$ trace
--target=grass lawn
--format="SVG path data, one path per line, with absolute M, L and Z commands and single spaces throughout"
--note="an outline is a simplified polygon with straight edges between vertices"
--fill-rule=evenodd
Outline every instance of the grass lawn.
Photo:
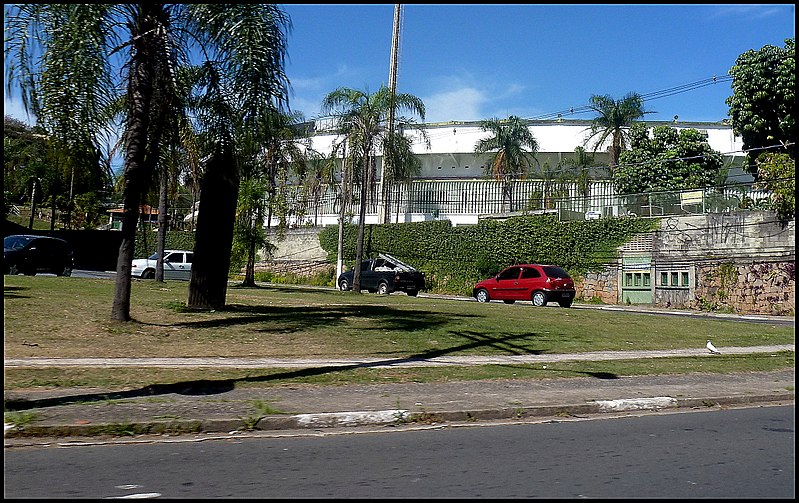
M 794 326 L 723 320 L 556 307 L 534 308 L 529 302 L 509 305 L 401 295 L 382 296 L 313 288 L 265 286 L 246 288 L 231 285 L 227 292 L 227 309 L 214 312 L 194 312 L 184 309 L 189 282 L 134 280 L 131 295 L 132 322 L 123 323 L 110 321 L 114 282 L 106 279 L 42 276 L 4 276 L 4 341 L 6 358 L 41 357 L 56 358 L 113 357 L 386 358 L 467 355 L 551 354 L 609 350 L 703 348 L 708 338 L 718 347 L 787 344 L 794 343 Z M 697 371 L 743 371 L 793 367 L 794 353 L 782 353 L 778 358 L 726 356 L 710 364 L 707 358 L 674 358 L 643 361 L 594 362 L 588 371 L 585 363 L 559 364 L 560 374 L 515 366 L 496 366 L 424 369 L 356 369 L 326 377 L 331 382 L 358 381 L 467 379 L 572 376 L 587 372 L 640 373 L 673 373 Z M 5 389 L 24 386 L 118 385 L 200 378 L 241 378 L 251 374 L 269 375 L 261 369 L 241 371 L 142 369 L 5 369 Z M 304 377 L 294 371 L 292 380 Z

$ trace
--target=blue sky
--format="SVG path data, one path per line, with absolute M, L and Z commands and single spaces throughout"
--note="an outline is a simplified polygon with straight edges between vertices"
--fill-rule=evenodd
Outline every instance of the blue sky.
M 468 4 L 458 5 L 404 4 L 397 89 L 421 98 L 427 107 L 426 121 L 475 120 L 512 115 L 529 118 L 585 106 L 593 93 L 620 98 L 629 92 L 654 93 L 726 74 L 742 52 L 769 44 L 782 47 L 786 38 L 795 37 L 795 5 L 791 4 L 740 5 L 595 4 L 554 5 L 518 4 L 496 5 Z M 394 4 L 351 4 L 338 5 L 284 4 L 294 26 L 289 41 L 287 72 L 294 91 L 291 107 L 310 117 L 318 115 L 322 96 L 339 86 L 373 90 L 388 82 Z M 729 115 L 725 100 L 732 92 L 728 81 L 648 101 L 645 108 L 657 112 L 646 117 L 652 120 L 671 120 L 675 114 L 686 121 L 720 121 Z M 590 120 L 590 113 L 570 116 Z
M 511 115 L 534 118 L 587 105 L 592 94 L 608 94 L 617 99 L 632 91 L 645 95 L 725 75 L 742 52 L 769 44 L 782 47 L 786 38 L 795 37 L 795 4 L 744 4 L 514 4 L 498 5 L 476 4 L 405 4 L 403 10 L 397 91 L 421 97 L 427 108 L 426 122 L 477 120 Z M 290 106 L 310 119 L 319 116 L 322 97 L 339 86 L 375 91 L 388 80 L 394 4 L 281 4 L 294 24 L 288 39 L 287 74 L 292 86 Z M 732 92 L 728 80 L 645 102 L 649 120 L 670 120 L 676 115 L 684 121 L 719 121 L 727 117 L 728 108 L 724 101 Z M 17 102 L 9 103 L 5 89 L 5 113 L 26 120 Z M 568 118 L 592 119 L 592 113 L 563 115 Z

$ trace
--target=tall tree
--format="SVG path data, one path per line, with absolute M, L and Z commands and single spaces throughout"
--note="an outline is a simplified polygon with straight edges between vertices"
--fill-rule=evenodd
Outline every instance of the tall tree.
M 202 185 L 193 264 L 187 306 L 196 309 L 219 309 L 224 308 L 234 229 L 241 166 L 236 160 L 236 131 L 250 131 L 255 138 L 268 138 L 268 132 L 263 129 L 268 122 L 265 118 L 275 109 L 280 110 L 287 106 L 288 80 L 284 71 L 288 31 L 292 28 L 290 19 L 280 8 L 271 4 L 246 4 L 195 4 L 191 6 L 195 30 L 203 36 L 203 40 L 216 49 L 216 81 L 221 94 L 215 96 L 217 105 L 213 110 L 218 113 L 209 116 L 213 121 L 214 149 L 206 165 Z M 240 158 L 245 161 L 257 158 L 244 151 Z
M 337 121 L 337 126 L 347 140 L 347 148 L 361 160 L 361 186 L 355 266 L 353 280 L 353 291 L 360 293 L 361 279 L 361 262 L 363 258 L 363 248 L 367 195 L 375 156 L 378 149 L 384 152 L 390 151 L 396 142 L 391 142 L 391 137 L 386 127 L 387 118 L 390 111 L 406 111 L 419 116 L 424 120 L 425 108 L 421 99 L 406 93 L 393 93 L 385 86 L 381 86 L 379 90 L 372 94 L 368 92 L 344 87 L 339 88 L 326 95 L 322 104 L 322 113 L 332 113 Z
M 180 6 L 168 7 L 164 4 L 19 4 L 10 6 L 6 19 L 8 24 L 6 54 L 12 56 L 8 70 L 9 80 L 17 82 L 22 90 L 23 103 L 55 138 L 67 146 L 97 144 L 97 132 L 107 131 L 105 111 L 116 98 L 118 85 L 112 63 L 121 48 L 129 47 L 129 58 L 121 58 L 128 72 L 124 79 L 127 95 L 127 116 L 125 133 L 124 198 L 122 233 L 111 318 L 120 321 L 130 321 L 130 277 L 139 207 L 155 164 L 147 156 L 148 148 L 158 144 L 157 129 L 152 127 L 151 121 L 160 119 L 156 86 L 170 79 L 161 73 L 168 70 L 172 44 L 168 41 L 173 10 L 180 10 Z
M 253 118 L 267 109 L 266 104 L 286 103 L 287 80 L 284 74 L 285 32 L 290 22 L 280 9 L 270 4 L 21 4 L 8 7 L 6 55 L 12 54 L 7 75 L 23 89 L 23 102 L 54 135 L 74 144 L 92 137 L 105 126 L 103 109 L 118 96 L 117 89 L 125 89 L 126 97 L 122 241 L 118 259 L 112 320 L 130 321 L 130 278 L 138 212 L 158 160 L 164 115 L 173 112 L 174 55 L 194 41 L 202 42 L 201 58 L 212 60 L 225 80 L 209 88 L 218 93 L 217 103 L 228 99 L 232 106 L 216 108 L 221 114 L 211 130 L 213 143 L 207 162 L 201 197 L 206 216 L 198 221 L 195 259 L 187 304 L 191 307 L 222 307 L 225 298 L 238 184 L 232 130 L 224 119 L 235 117 L 247 126 L 255 125 Z M 112 60 L 127 70 L 120 83 L 116 81 Z M 238 117 L 231 110 L 243 111 Z M 126 48 L 128 57 L 120 56 Z
M 630 93 L 619 100 L 614 100 L 610 95 L 592 95 L 589 107 L 599 115 L 592 120 L 591 133 L 585 141 L 585 146 L 594 139 L 593 151 L 597 150 L 609 140 L 608 150 L 610 158 L 609 166 L 612 174 L 619 161 L 619 157 L 622 151 L 626 147 L 628 140 L 628 129 L 636 121 L 644 116 L 648 112 L 643 109 L 643 99 L 636 93 Z
M 477 142 L 474 149 L 476 154 L 492 153 L 491 157 L 485 168 L 485 175 L 502 182 L 503 192 L 502 209 L 503 213 L 508 208 L 513 212 L 512 189 L 512 183 L 515 179 L 522 178 L 532 167 L 537 161 L 535 157 L 539 144 L 525 122 L 517 116 L 510 116 L 505 121 L 495 118 L 479 122 L 482 130 L 491 134 Z
M 578 193 L 585 198 L 590 197 L 590 185 L 592 177 L 592 170 L 597 170 L 600 168 L 594 160 L 595 156 L 589 153 L 581 146 L 577 146 L 574 152 L 574 156 L 564 159 L 559 163 L 561 168 L 565 171 L 565 175 L 577 184 Z
M 679 130 L 666 125 L 656 126 L 651 133 L 643 123 L 636 123 L 630 130 L 630 150 L 623 152 L 620 158 L 620 163 L 612 175 L 613 183 L 620 194 L 628 194 L 702 188 L 714 186 L 717 178 L 723 167 L 723 155 L 709 146 L 705 137 L 697 130 L 692 128 Z
M 797 134 L 794 116 L 796 103 L 795 38 L 785 39 L 785 46 L 781 48 L 767 44 L 757 51 L 749 50 L 740 55 L 729 72 L 733 79 L 732 84 L 733 94 L 726 99 L 734 131 L 741 136 L 745 150 L 756 150 L 749 156 L 747 165 L 749 172 L 757 176 L 758 170 L 755 158 L 767 147 L 772 152 L 782 151 L 788 153 L 791 158 L 795 158 L 795 145 Z

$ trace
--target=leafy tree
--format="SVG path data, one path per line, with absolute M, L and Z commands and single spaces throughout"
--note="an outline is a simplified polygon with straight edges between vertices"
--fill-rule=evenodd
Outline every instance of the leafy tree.
M 99 145 L 96 134 L 108 131 L 106 112 L 116 98 L 118 86 L 111 62 L 121 45 L 120 38 L 126 29 L 129 48 L 125 81 L 127 96 L 125 166 L 122 242 L 118 259 L 112 320 L 130 321 L 131 264 L 135 247 L 135 233 L 139 207 L 154 164 L 146 155 L 151 146 L 158 144 L 157 129 L 150 126 L 161 118 L 154 110 L 164 112 L 157 98 L 168 93 L 166 88 L 157 97 L 155 87 L 169 81 L 169 48 L 174 46 L 165 38 L 170 34 L 172 9 L 162 4 L 18 4 L 9 8 L 6 53 L 13 56 L 8 71 L 10 79 L 19 83 L 24 104 L 59 143 L 67 148 Z
M 372 94 L 364 91 L 343 87 L 336 89 L 324 97 L 322 107 L 322 113 L 332 113 L 341 132 L 347 138 L 347 147 L 353 156 L 361 160 L 361 185 L 357 248 L 353 280 L 353 291 L 360 293 L 361 263 L 363 256 L 363 249 L 367 192 L 373 179 L 374 161 L 378 149 L 389 153 L 398 142 L 390 141 L 393 137 L 384 126 L 390 111 L 406 111 L 419 116 L 424 120 L 425 108 L 423 102 L 415 96 L 404 93 L 393 94 L 386 86 L 382 86 L 379 90 Z
M 759 186 L 772 193 L 771 203 L 773 208 L 781 218 L 788 219 L 795 218 L 795 160 L 785 153 L 764 152 L 757 157 L 756 162 Z
M 643 110 L 643 99 L 636 93 L 629 93 L 619 100 L 614 99 L 608 95 L 592 95 L 589 107 L 600 115 L 592 120 L 591 133 L 586 140 L 586 146 L 594 138 L 593 151 L 597 150 L 610 139 L 608 150 L 610 157 L 610 168 L 612 173 L 618 164 L 622 150 L 626 148 L 629 127 L 648 112 Z
M 219 308 L 224 305 L 239 177 L 234 154 L 232 128 L 228 119 L 235 117 L 231 110 L 244 111 L 237 119 L 247 127 L 258 127 L 252 119 L 276 100 L 285 102 L 287 82 L 283 70 L 287 17 L 273 4 L 19 4 L 11 6 L 6 17 L 6 48 L 8 76 L 22 88 L 23 105 L 29 107 L 50 133 L 66 145 L 97 145 L 96 133 L 106 131 L 107 110 L 123 88 L 126 94 L 122 241 L 118 259 L 112 320 L 130 321 L 131 269 L 139 207 L 153 177 L 167 116 L 175 111 L 174 75 L 177 57 L 195 41 L 203 43 L 199 55 L 217 67 L 216 80 L 206 84 L 205 90 L 216 94 L 211 101 L 218 111 L 206 132 L 211 147 L 203 180 L 200 212 L 205 216 L 198 221 L 194 263 L 187 304 L 191 307 Z M 126 70 L 120 82 L 111 62 L 119 62 Z
M 665 125 L 655 127 L 650 138 L 648 129 L 644 123 L 635 123 L 629 131 L 631 149 L 622 153 L 619 164 L 611 176 L 617 190 L 622 194 L 628 194 L 709 187 L 715 185 L 719 173 L 723 168 L 723 156 L 709 146 L 703 134 L 692 128 L 679 130 Z
M 502 210 L 505 211 L 507 205 L 513 211 L 512 190 L 512 181 L 518 178 L 522 178 L 532 167 L 533 163 L 537 163 L 535 154 L 540 146 L 525 122 L 516 116 L 510 116 L 505 120 L 500 120 L 496 118 L 480 121 L 481 130 L 491 133 L 488 137 L 482 139 L 477 142 L 474 149 L 475 154 L 493 153 L 485 168 L 485 175 L 503 183 L 503 193 Z
M 732 84 L 733 94 L 726 99 L 734 131 L 742 137 L 744 150 L 757 150 L 749 156 L 748 167 L 752 174 L 757 175 L 758 166 L 753 161 L 763 148 L 774 147 L 784 148 L 791 158 L 795 160 L 795 143 L 797 135 L 794 116 L 796 99 L 795 39 L 785 39 L 785 46 L 781 48 L 767 44 L 757 51 L 749 50 L 739 56 L 729 72 L 733 79 Z

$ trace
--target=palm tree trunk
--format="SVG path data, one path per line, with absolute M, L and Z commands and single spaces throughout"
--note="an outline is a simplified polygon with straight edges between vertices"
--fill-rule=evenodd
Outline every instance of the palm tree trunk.
M 136 231 L 142 194 L 144 190 L 148 176 L 145 159 L 147 135 L 149 127 L 150 109 L 153 93 L 153 81 L 152 66 L 147 63 L 152 56 L 144 38 L 140 38 L 135 42 L 131 64 L 128 93 L 129 113 L 129 124 L 126 133 L 124 199 L 121 231 L 122 237 L 116 269 L 115 288 L 111 317 L 116 321 L 130 321 L 131 268 L 135 247 Z M 142 24 L 147 25 L 147 21 L 152 19 L 146 14 L 141 14 Z M 148 7 L 143 6 L 143 10 L 147 11 Z
M 256 253 L 255 232 L 252 233 L 253 238 L 248 243 L 247 263 L 245 269 L 245 275 L 241 286 L 251 287 L 255 287 L 254 272 L 254 268 Z M 253 231 L 257 225 L 262 225 L 262 220 L 261 207 L 259 206 L 253 210 L 255 217 L 250 219 L 250 220 Z
M 209 162 L 201 187 L 199 214 L 204 218 L 197 218 L 197 230 L 195 236 L 194 259 L 188 293 L 187 308 L 206 310 L 211 309 L 218 310 L 224 308 L 228 280 L 240 176 L 230 143 L 223 145 L 217 145 L 217 151 Z
M 163 264 L 166 241 L 166 237 L 168 221 L 167 208 L 168 174 L 166 167 L 162 165 L 160 174 L 159 195 L 159 204 L 158 223 L 159 227 L 157 235 L 157 247 L 158 259 L 156 267 L 155 280 L 160 282 L 164 282 L 164 268 Z
M 358 233 L 356 247 L 356 253 L 353 277 L 353 291 L 357 293 L 361 292 L 361 277 L 362 267 L 365 224 L 365 219 L 367 195 L 370 167 L 370 159 L 369 150 L 365 150 L 363 158 L 363 171 L 360 198 Z

